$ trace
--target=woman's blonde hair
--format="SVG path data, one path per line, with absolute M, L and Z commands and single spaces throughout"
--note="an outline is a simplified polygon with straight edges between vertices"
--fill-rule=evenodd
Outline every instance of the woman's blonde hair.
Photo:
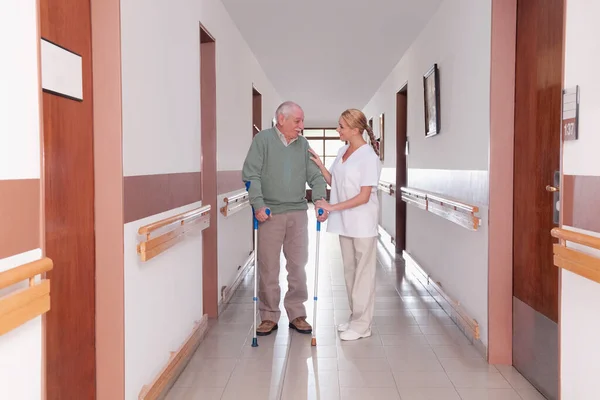
M 369 125 L 366 117 L 363 112 L 357 109 L 346 109 L 341 115 L 341 116 L 350 128 L 356 128 L 362 136 L 362 131 L 367 131 L 370 138 L 371 144 L 376 154 L 379 156 L 379 152 L 375 145 L 376 141 L 372 128 Z

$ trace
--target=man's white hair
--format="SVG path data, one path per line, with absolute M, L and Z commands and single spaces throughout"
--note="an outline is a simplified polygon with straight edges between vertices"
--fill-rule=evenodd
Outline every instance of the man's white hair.
M 276 111 L 275 114 L 276 120 L 281 115 L 285 117 L 285 118 L 289 117 L 292 112 L 295 108 L 301 109 L 301 107 L 297 104 L 291 101 L 286 101 L 279 106 Z

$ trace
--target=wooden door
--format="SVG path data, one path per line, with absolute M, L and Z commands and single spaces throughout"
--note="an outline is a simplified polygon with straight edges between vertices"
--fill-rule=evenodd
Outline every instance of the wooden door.
M 262 130 L 262 95 L 253 86 L 252 91 L 252 137 Z
M 560 166 L 560 128 L 562 77 L 564 0 L 519 0 L 517 11 L 517 22 L 514 167 L 514 225 L 513 246 L 514 250 L 513 281 L 514 301 L 513 362 L 517 369 L 550 399 L 558 399 L 558 270 L 553 264 L 552 239 L 548 232 L 556 225 L 553 219 L 553 195 L 546 190 L 546 185 L 554 185 L 554 177 Z
M 52 287 L 51 309 L 45 318 L 46 400 L 84 399 L 91 400 L 96 399 L 95 314 L 95 249 L 94 226 L 94 177 L 92 89 L 91 30 L 90 1 L 40 0 L 41 37 L 82 57 L 83 101 L 62 96 L 58 93 L 43 92 L 43 145 L 44 167 L 45 247 L 47 256 L 54 261 L 54 269 L 49 275 Z
M 397 190 L 396 195 L 396 205 L 395 244 L 396 254 L 402 254 L 406 247 L 406 230 L 407 204 L 402 199 L 400 189 L 407 186 L 407 180 L 408 172 L 406 148 L 407 146 L 407 97 L 408 93 L 406 85 L 402 90 L 397 93 L 396 100 L 396 186 Z

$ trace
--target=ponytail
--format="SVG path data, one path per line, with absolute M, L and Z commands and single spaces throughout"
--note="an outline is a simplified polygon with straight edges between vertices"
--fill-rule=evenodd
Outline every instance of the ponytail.
M 367 124 L 365 127 L 365 131 L 366 130 L 368 134 L 370 139 L 371 145 L 377 156 L 381 155 L 379 153 L 378 147 L 377 149 L 376 145 L 376 139 L 373 132 L 372 128 Z

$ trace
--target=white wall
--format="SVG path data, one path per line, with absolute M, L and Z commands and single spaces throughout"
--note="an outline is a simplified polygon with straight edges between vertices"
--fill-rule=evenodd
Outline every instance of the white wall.
M 227 217 L 223 216 L 219 211 L 218 218 L 218 286 L 219 290 L 218 295 L 221 299 L 221 287 L 232 285 L 239 273 L 238 267 L 243 266 L 253 248 L 252 239 L 252 214 L 251 207 L 246 207 L 245 209 Z M 223 207 L 224 203 L 223 199 L 228 196 L 239 192 L 235 191 L 230 193 L 220 194 L 218 200 L 218 205 Z
M 580 105 L 579 140 L 564 143 L 563 162 L 563 174 L 568 175 L 583 175 L 600 176 L 600 162 L 597 156 L 600 145 L 600 134 L 596 127 L 600 113 L 600 98 L 597 94 L 600 89 L 600 79 L 597 75 L 594 66 L 600 58 L 600 43 L 595 39 L 600 32 L 596 17 L 600 12 L 600 3 L 582 0 L 569 0 L 567 4 L 565 66 L 564 88 L 580 85 Z M 561 399 L 581 399 L 596 398 L 600 388 L 600 383 L 597 378 L 600 372 L 600 344 L 597 339 L 600 335 L 600 321 L 591 314 L 596 304 L 600 303 L 600 284 L 591 281 L 563 270 L 561 289 Z M 578 250 L 600 257 L 600 253 L 579 246 Z M 600 233 L 587 231 L 582 233 L 600 237 Z
M 36 0 L 3 0 L 0 16 L 0 48 L 2 48 L 2 61 L 0 67 L 0 180 L 21 179 L 40 179 L 40 148 L 38 59 L 37 5 Z M 36 400 L 41 398 L 42 346 L 41 316 L 0 337 L 0 397 L 18 400 Z M 42 251 L 38 248 L 0 260 L 0 272 L 40 259 Z M 21 287 L 18 284 L 0 292 L 0 297 Z M 8 195 L 2 192 L 0 196 Z
M 385 168 L 395 168 L 396 137 L 396 93 L 408 82 L 408 105 L 409 169 L 468 171 L 487 171 L 490 128 L 490 96 L 491 0 L 445 0 L 424 29 L 364 109 L 367 119 L 385 113 Z M 480 323 L 483 343 L 487 344 L 487 204 L 474 204 L 480 206 L 480 215 L 484 218 L 479 232 L 471 232 L 437 216 L 409 206 L 407 220 L 407 249 L 426 271 L 442 284 L 450 296 L 461 303 L 469 314 Z M 424 132 L 423 75 L 434 63 L 438 64 L 440 76 L 441 110 L 441 134 L 427 139 Z M 388 221 L 393 215 L 393 202 L 383 202 L 382 219 Z M 384 226 L 389 233 L 390 226 Z
M 150 384 L 168 360 L 170 351 L 176 351 L 191 333 L 195 321 L 200 321 L 202 314 L 202 231 L 193 231 L 188 233 L 186 239 L 167 251 L 148 261 L 140 262 L 136 249 L 137 243 L 143 239 L 136 234 L 139 227 L 201 206 L 201 202 L 189 205 L 124 225 L 124 235 L 125 297 L 124 301 L 125 321 L 125 399 L 136 399 L 143 385 Z
M 396 207 L 396 198 L 383 192 L 379 192 L 380 204 L 380 210 L 379 225 L 391 236 L 395 238 Z M 393 183 L 396 183 L 396 168 L 382 168 L 380 179 L 382 181 Z M 401 188 L 397 188 L 398 192 Z
M 396 126 L 395 116 L 396 94 L 408 81 L 408 133 L 410 144 L 409 167 L 414 168 L 466 170 L 488 170 L 490 72 L 491 30 L 491 0 L 444 0 L 430 21 L 364 109 L 367 118 L 374 117 L 376 137 L 378 133 L 378 115 L 385 112 L 385 126 L 384 167 L 395 167 L 396 142 L 395 138 Z M 424 138 L 423 75 L 434 63 L 438 64 L 440 76 L 441 110 L 441 133 L 433 138 Z
M 600 388 L 600 382 L 597 378 L 600 373 L 600 344 L 598 344 L 598 338 L 600 334 L 600 320 L 594 317 L 593 310 L 597 304 L 600 304 L 600 284 L 582 277 L 563 269 L 561 273 L 561 332 L 560 336 L 561 364 L 561 399 L 589 399 L 596 398 Z M 569 242 L 567 246 L 596 257 L 600 258 L 600 252 L 592 249 Z M 578 230 L 571 227 L 564 227 L 569 229 L 599 237 L 600 233 L 595 233 Z
M 37 34 L 36 0 L 7 0 L 2 2 L 2 11 L 0 15 L 0 48 L 2 48 L 2 62 L 0 62 L 0 179 L 28 179 L 40 177 L 40 137 L 38 91 L 39 85 L 38 75 Z
M 41 399 L 42 391 L 42 317 L 40 316 L 28 322 L 0 337 L 0 392 L 3 398 L 18 400 L 33 400 Z M 36 249 L 0 260 L 0 272 L 37 260 L 41 259 L 41 249 Z M 0 297 L 27 286 L 26 281 L 19 285 L 14 285 L 9 288 L 0 291 Z
M 190 172 L 200 171 L 201 164 L 200 55 L 200 23 L 216 38 L 217 88 L 217 167 L 219 171 L 240 170 L 251 141 L 252 101 L 252 84 L 263 94 L 263 126 L 270 126 L 271 117 L 280 99 L 219 0 L 121 0 L 123 120 L 123 150 L 124 176 Z M 150 383 L 168 360 L 170 352 L 176 350 L 190 333 L 194 322 L 202 317 L 202 238 L 192 236 L 150 262 L 140 263 L 135 248 L 138 238 L 136 232 L 139 226 L 201 205 L 197 203 L 125 225 L 125 399 L 136 398 L 143 385 Z M 225 221 L 219 216 L 219 284 L 225 285 L 251 248 L 251 218 L 248 211 Z M 247 249 L 231 252 L 232 246 L 226 247 L 225 233 L 236 233 Z
M 600 29 L 594 18 L 600 11 L 600 4 L 596 2 L 588 2 L 584 0 L 568 0 L 567 5 L 565 67 L 564 87 L 569 88 L 580 85 L 580 104 L 579 137 L 578 141 L 568 141 L 564 143 L 563 168 L 564 174 L 573 175 L 587 175 L 600 176 L 600 163 L 598 159 L 598 149 L 600 149 L 600 135 L 597 129 L 598 117 L 600 109 L 600 80 L 594 67 L 595 61 L 600 60 L 600 43 L 594 39 L 596 33 L 600 33 Z
M 263 126 L 268 127 L 280 99 L 244 40 L 219 0 L 177 0 L 169 2 L 134 0 L 123 0 L 121 4 L 122 20 L 123 127 L 124 176 L 177 172 L 192 172 L 200 170 L 200 126 L 199 23 L 203 25 L 216 39 L 217 94 L 218 170 L 239 170 L 251 141 L 252 103 L 252 83 L 263 95 Z M 231 146 L 233 140 L 237 145 Z

